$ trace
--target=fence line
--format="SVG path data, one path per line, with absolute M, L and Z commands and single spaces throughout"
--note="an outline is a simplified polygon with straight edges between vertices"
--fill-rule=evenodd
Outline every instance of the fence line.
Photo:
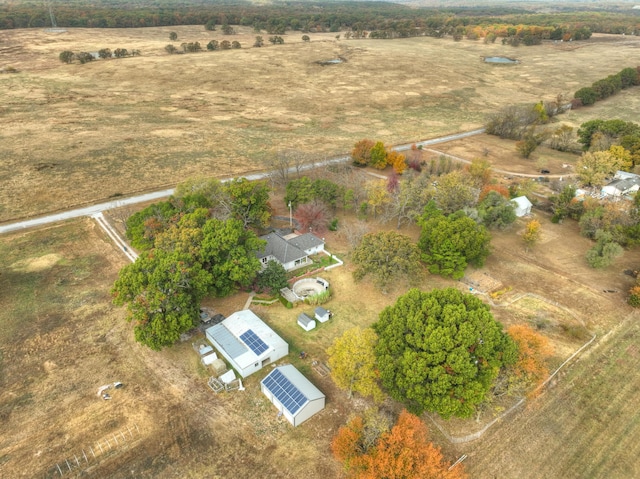
M 55 477 L 59 475 L 61 477 L 81 474 L 83 467 L 90 467 L 92 461 L 99 461 L 100 457 L 112 452 L 116 452 L 116 446 L 123 448 L 126 444 L 130 444 L 135 440 L 134 433 L 140 434 L 139 426 L 134 423 L 135 431 L 127 425 L 126 430 L 128 433 L 128 439 L 123 430 L 112 432 L 110 436 L 106 436 L 96 442 L 97 447 L 94 451 L 93 445 L 89 445 L 86 449 L 92 454 L 88 456 L 83 447 L 81 455 L 75 454 L 64 459 L 59 463 L 49 469 L 45 477 Z M 117 435 L 121 437 L 119 442 Z

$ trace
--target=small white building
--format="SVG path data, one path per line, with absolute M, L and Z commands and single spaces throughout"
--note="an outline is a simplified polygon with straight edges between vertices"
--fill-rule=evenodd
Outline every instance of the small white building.
M 288 355 L 288 344 L 254 313 L 249 310 L 243 310 L 233 314 L 220 323 L 206 329 L 206 337 L 221 354 L 243 378 L 261 369 L 266 365 Z
M 280 412 L 293 426 L 297 426 L 324 409 L 326 396 L 292 365 L 283 365 L 272 370 L 261 382 L 261 390 Z
M 316 327 L 316 321 L 304 313 L 302 313 L 298 316 L 297 323 L 300 327 L 301 327 L 306 331 L 310 331 Z
M 315 318 L 322 323 L 326 322 L 330 319 L 331 315 L 330 311 L 329 311 L 324 308 L 319 306 L 315 310 Z
M 521 217 L 529 215 L 531 212 L 532 204 L 529 199 L 525 196 L 521 196 L 513 199 L 511 201 L 514 205 L 516 217 Z

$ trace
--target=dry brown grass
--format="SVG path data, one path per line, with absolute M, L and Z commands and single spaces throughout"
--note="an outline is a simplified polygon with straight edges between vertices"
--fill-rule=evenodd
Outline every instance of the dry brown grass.
M 285 45 L 249 49 L 255 35 L 246 28 L 231 39 L 239 39 L 244 49 L 169 56 L 164 51 L 170 31 L 177 30 L 180 42 L 198 41 L 204 46 L 211 38 L 223 39 L 219 32 L 208 32 L 199 26 L 134 29 L 72 29 L 62 34 L 50 34 L 38 29 L 0 32 L 0 67 L 13 66 L 21 73 L 0 75 L 0 113 L 4 122 L 0 137 L 0 180 L 4 186 L 0 194 L 0 220 L 14 219 L 169 185 L 194 175 L 227 176 L 263 169 L 263 160 L 281 149 L 311 150 L 318 158 L 347 150 L 364 136 L 394 144 L 481 126 L 486 113 L 506 104 L 553 99 L 560 92 L 568 93 L 630 65 L 640 64 L 640 38 L 616 36 L 613 42 L 601 42 L 597 36 L 588 42 L 515 48 L 470 41 L 457 42 L 427 38 L 388 41 L 372 40 L 336 41 L 333 34 L 311 35 L 311 43 L 303 43 L 297 34 L 287 35 Z M 608 114 L 632 119 L 639 107 L 636 93 L 628 91 L 594 107 L 567 115 L 567 121 L 581 122 L 583 118 Z M 61 50 L 96 51 L 102 47 L 140 49 L 142 57 L 66 65 L 57 60 Z M 513 66 L 484 64 L 480 57 L 500 54 L 518 57 L 523 63 Z M 314 62 L 343 56 L 347 63 L 323 67 Z
M 274 409 L 258 390 L 263 372 L 245 380 L 246 392 L 214 396 L 205 385 L 206 372 L 200 367 L 188 341 L 157 354 L 135 344 L 123 310 L 111 308 L 107 292 L 125 258 L 88 219 L 67 223 L 62 226 L 3 237 L 0 248 L 4 266 L 0 282 L 0 352 L 0 422 L 9 434 L 0 445 L 0 464 L 7 475 L 53 476 L 55 464 L 82 454 L 82 450 L 137 424 L 141 432 L 109 453 L 84 465 L 83 471 L 106 477 L 149 477 L 252 477 L 257 469 L 282 478 L 306 477 L 310 479 L 340 477 L 340 469 L 328 452 L 330 439 L 353 411 L 361 411 L 367 403 L 361 400 L 348 401 L 328 377 L 322 378 L 311 369 L 310 359 L 326 360 L 326 347 L 351 326 L 369 326 L 381 311 L 410 285 L 400 282 L 386 295 L 380 294 L 368 280 L 354 284 L 349 265 L 322 274 L 330 281 L 335 294 L 327 305 L 336 316 L 308 334 L 296 325 L 297 313 L 313 309 L 302 305 L 291 311 L 278 304 L 254 309 L 290 342 L 292 353 L 287 360 L 299 367 L 328 397 L 327 409 L 296 430 L 278 420 Z M 633 350 L 634 331 L 613 332 L 608 349 L 592 349 L 584 360 L 597 365 L 623 353 L 614 347 L 619 335 L 630 360 L 624 363 L 630 384 L 616 393 L 621 373 L 603 371 L 594 386 L 587 382 L 590 374 L 570 371 L 554 388 L 532 403 L 534 412 L 517 412 L 513 423 L 527 422 L 526 429 L 519 429 L 508 420 L 478 441 L 458 447 L 450 446 L 434 431 L 434 438 L 445 447 L 449 458 L 469 452 L 466 465 L 475 477 L 493 477 L 496 463 L 514 473 L 513 477 L 535 477 L 553 461 L 540 465 L 537 455 L 519 454 L 503 458 L 505 440 L 519 448 L 533 440 L 541 455 L 549 453 L 544 445 L 557 443 L 558 426 L 547 428 L 556 416 L 567 430 L 597 438 L 598 447 L 611 451 L 611 459 L 599 457 L 601 471 L 618 466 L 633 457 L 614 441 L 618 430 L 609 430 L 606 423 L 593 423 L 584 415 L 576 416 L 574 403 L 565 403 L 565 395 L 571 393 L 581 401 L 594 400 L 589 414 L 597 414 L 599 391 L 617 395 L 606 417 L 617 425 L 633 415 L 635 377 L 629 368 L 637 367 L 637 348 Z M 482 270 L 511 290 L 501 300 L 530 291 L 567 307 L 598 335 L 611 330 L 630 310 L 622 301 L 623 293 L 605 294 L 603 289 L 627 290 L 633 280 L 620 272 L 626 264 L 638 261 L 638 252 L 628 252 L 625 258 L 603 272 L 589 269 L 582 257 L 591 243 L 580 236 L 574 222 L 556 226 L 542 216 L 545 243 L 526 254 L 517 233 L 522 224 L 494 236 L 495 251 Z M 558 355 L 565 355 L 580 342 L 560 326 L 575 323 L 573 317 L 534 301 L 522 301 L 513 309 L 495 309 L 496 315 L 506 323 L 550 319 L 546 330 L 559 348 Z M 208 300 L 207 304 L 227 314 L 243 307 L 247 297 L 244 293 L 222 300 Z M 124 382 L 126 387 L 113 393 L 113 401 L 103 401 L 95 395 L 98 387 L 116 380 Z M 423 288 L 463 285 L 428 274 L 416 283 Z M 327 234 L 328 249 L 341 255 L 348 249 L 339 232 Z M 451 432 L 459 436 L 478 429 L 474 421 L 451 424 Z M 583 441 L 570 449 L 575 458 L 592 455 L 591 443 Z M 555 451 L 568 466 L 576 464 L 557 447 Z M 628 435 L 638 434 L 639 423 L 630 421 Z M 303 361 L 296 356 L 301 349 L 311 356 Z M 417 228 L 400 230 L 416 238 Z M 580 381 L 580 391 L 570 389 L 574 381 Z M 390 402 L 387 407 L 397 410 L 400 406 Z

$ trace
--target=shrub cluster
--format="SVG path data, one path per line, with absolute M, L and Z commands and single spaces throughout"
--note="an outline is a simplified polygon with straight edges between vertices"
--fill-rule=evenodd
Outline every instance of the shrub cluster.
M 616 94 L 620 91 L 632 86 L 636 86 L 640 84 L 640 67 L 635 68 L 629 67 L 623 69 L 618 73 L 596 81 L 589 87 L 583 87 L 574 93 L 574 106 L 587 105 L 591 105 L 598 101 L 605 99 Z

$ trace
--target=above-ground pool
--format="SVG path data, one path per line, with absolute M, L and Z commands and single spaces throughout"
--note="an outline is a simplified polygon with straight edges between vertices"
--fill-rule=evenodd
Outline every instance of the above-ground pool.
M 301 299 L 319 294 L 325 291 L 329 288 L 329 283 L 325 280 L 319 277 L 314 278 L 305 278 L 298 281 L 293 284 L 292 289 L 295 295 Z

